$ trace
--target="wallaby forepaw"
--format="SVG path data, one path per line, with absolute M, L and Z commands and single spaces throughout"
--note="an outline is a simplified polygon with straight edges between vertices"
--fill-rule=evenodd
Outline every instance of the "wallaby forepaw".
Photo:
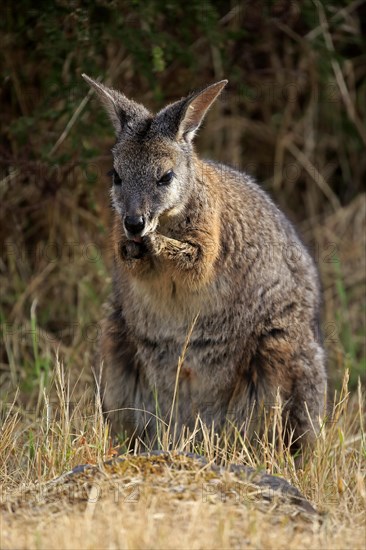
M 144 236 L 142 241 L 148 253 L 153 256 L 158 256 L 161 252 L 163 248 L 163 241 L 162 243 L 163 236 L 155 232 L 154 233 L 150 233 L 149 235 Z
M 123 243 L 122 243 L 120 251 L 121 251 L 121 255 L 122 259 L 127 260 L 141 259 L 146 253 L 146 246 L 143 242 L 139 243 L 134 241 L 129 240 Z

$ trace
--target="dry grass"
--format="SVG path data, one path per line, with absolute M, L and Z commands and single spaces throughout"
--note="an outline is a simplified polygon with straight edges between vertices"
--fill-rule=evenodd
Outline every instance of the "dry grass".
M 72 397 L 79 392 L 78 385 L 72 387 L 58 361 L 54 385 L 40 397 L 39 410 L 31 416 L 15 406 L 3 406 L 3 419 L 0 442 L 1 506 L 1 548 L 229 548 L 364 548 L 365 523 L 364 512 L 366 501 L 365 470 L 364 398 L 360 384 L 356 395 L 349 395 L 346 375 L 341 393 L 336 395 L 331 412 L 325 420 L 311 457 L 301 470 L 295 468 L 287 448 L 274 446 L 266 432 L 260 441 L 249 444 L 238 436 L 231 444 L 223 436 L 220 440 L 203 426 L 203 444 L 195 443 L 195 434 L 183 434 L 174 445 L 176 451 L 198 451 L 210 461 L 215 460 L 224 466 L 233 463 L 247 464 L 283 476 L 303 492 L 318 510 L 319 515 L 307 515 L 283 497 L 260 490 L 247 479 L 225 471 L 217 472 L 191 458 L 172 454 L 172 459 L 168 461 L 159 457 L 130 457 L 124 462 L 109 466 L 102 463 L 103 459 L 113 457 L 115 450 L 111 448 L 107 425 L 103 424 L 98 400 L 92 400 L 90 391 L 84 403 L 71 404 Z M 100 467 L 50 483 L 54 477 L 76 465 L 88 462 Z M 271 419 L 275 429 L 279 416 L 275 413 Z M 162 440 L 171 441 L 169 434 L 163 434 Z

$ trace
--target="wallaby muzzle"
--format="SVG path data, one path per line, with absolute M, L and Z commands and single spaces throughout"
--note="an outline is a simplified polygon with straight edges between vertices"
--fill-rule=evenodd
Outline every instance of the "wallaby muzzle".
M 141 216 L 128 216 L 128 214 L 125 218 L 124 223 L 125 228 L 127 237 L 131 239 L 141 236 L 141 234 L 145 227 L 145 217 L 140 215 Z

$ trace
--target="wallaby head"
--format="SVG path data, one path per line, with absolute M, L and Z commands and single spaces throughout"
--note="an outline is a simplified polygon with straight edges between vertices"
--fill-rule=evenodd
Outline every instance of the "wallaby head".
M 129 99 L 125 95 L 98 82 L 83 74 L 83 78 L 95 89 L 107 109 L 116 131 L 117 141 L 113 149 L 113 170 L 112 205 L 121 217 L 127 238 L 131 240 L 140 241 L 142 237 L 155 231 L 161 216 L 174 216 L 183 210 L 189 198 L 194 168 L 194 158 L 192 146 L 192 140 L 207 111 L 227 83 L 226 79 L 213 84 L 200 91 L 169 105 L 154 115 L 143 106 Z

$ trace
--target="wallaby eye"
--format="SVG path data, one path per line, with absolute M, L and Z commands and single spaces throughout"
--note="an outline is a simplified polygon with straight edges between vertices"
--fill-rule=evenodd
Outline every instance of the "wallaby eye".
M 157 182 L 158 186 L 169 185 L 172 181 L 175 175 L 173 171 L 174 170 L 170 170 L 164 174 Z
M 108 172 L 108 175 L 112 177 L 112 183 L 115 185 L 121 185 L 122 181 L 120 177 L 116 171 L 117 170 L 113 169 L 112 170 Z

